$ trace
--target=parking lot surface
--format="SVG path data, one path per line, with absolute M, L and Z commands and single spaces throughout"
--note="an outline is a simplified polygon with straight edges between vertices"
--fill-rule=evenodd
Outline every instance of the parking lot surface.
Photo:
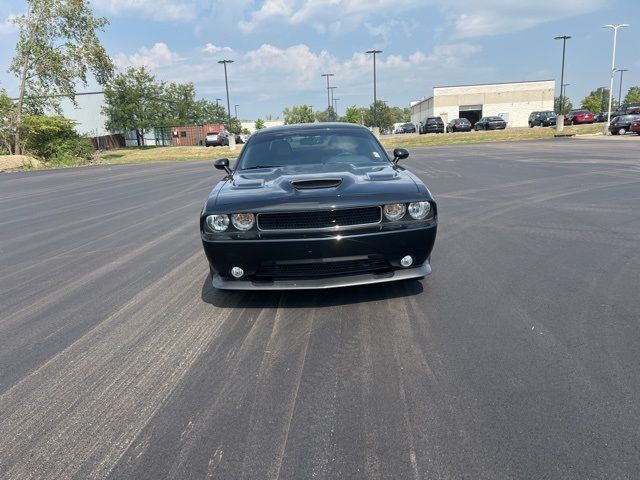
M 637 478 L 640 467 L 640 141 L 561 140 L 414 149 L 405 164 L 429 185 L 439 205 L 439 230 L 433 257 L 433 275 L 422 281 L 315 292 L 220 292 L 212 289 L 198 231 L 198 214 L 209 189 L 222 175 L 208 162 L 110 166 L 2 175 L 0 185 L 0 479 L 32 478 L 131 479 L 246 478 L 533 479 Z

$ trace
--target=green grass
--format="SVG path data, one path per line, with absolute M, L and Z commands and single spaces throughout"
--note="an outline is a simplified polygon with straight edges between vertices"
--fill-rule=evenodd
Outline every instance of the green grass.
M 385 148 L 420 146 L 430 146 L 495 142 L 517 141 L 553 138 L 557 130 L 551 128 L 518 128 L 492 131 L 464 132 L 445 134 L 431 134 L 404 136 L 382 137 L 381 142 Z M 602 132 L 603 124 L 566 126 L 563 133 L 581 135 L 596 134 Z
M 191 146 L 169 147 L 133 147 L 104 152 L 100 154 L 102 162 L 110 164 L 137 163 L 172 161 L 205 160 L 209 159 L 230 158 L 236 158 L 240 153 L 243 145 L 238 145 L 234 151 L 230 151 L 228 147 L 215 147 Z

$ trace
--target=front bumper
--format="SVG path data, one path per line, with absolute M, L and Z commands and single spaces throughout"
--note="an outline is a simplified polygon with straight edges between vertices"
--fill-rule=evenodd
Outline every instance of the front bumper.
M 434 222 L 426 226 L 393 230 L 381 230 L 362 233 L 333 234 L 320 237 L 292 238 L 229 239 L 215 240 L 203 237 L 203 247 L 211 268 L 218 274 L 214 276 L 214 287 L 234 289 L 262 288 L 253 284 L 264 285 L 270 281 L 278 289 L 288 288 L 327 288 L 368 283 L 373 283 L 423 277 L 429 274 L 428 259 L 435 243 L 437 224 Z M 265 278 L 259 274 L 262 266 L 277 264 L 334 262 L 363 257 L 386 259 L 389 268 L 382 272 L 355 272 L 333 276 L 306 278 Z M 235 266 L 242 268 L 245 274 L 241 280 L 236 280 L 230 277 L 230 271 Z M 408 254 L 414 258 L 413 267 L 405 268 L 400 267 L 400 259 Z M 300 287 L 294 285 L 306 285 Z
M 432 272 L 430 264 L 426 262 L 418 267 L 402 269 L 384 273 L 368 273 L 335 277 L 331 277 L 307 279 L 254 280 L 233 280 L 224 278 L 219 275 L 213 275 L 212 284 L 214 288 L 226 290 L 294 290 L 327 289 L 381 283 L 404 280 L 424 278 Z

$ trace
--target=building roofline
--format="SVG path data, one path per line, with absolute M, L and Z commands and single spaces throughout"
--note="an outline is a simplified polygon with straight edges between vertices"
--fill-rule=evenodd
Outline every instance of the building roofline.
M 533 83 L 548 82 L 552 81 L 555 82 L 555 79 L 545 79 L 541 80 L 516 81 L 510 82 L 501 82 L 479 83 L 474 84 L 452 85 L 448 85 L 434 86 L 433 89 L 438 88 L 445 88 L 464 87 L 477 86 L 500 85 L 505 85 L 527 83 Z

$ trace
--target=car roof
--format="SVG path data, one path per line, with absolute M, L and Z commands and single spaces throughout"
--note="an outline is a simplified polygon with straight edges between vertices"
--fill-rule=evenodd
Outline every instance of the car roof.
M 369 131 L 368 128 L 358 124 L 345 123 L 339 122 L 313 122 L 315 123 L 292 124 L 270 127 L 256 131 L 252 136 L 259 136 L 270 133 L 287 134 L 303 134 L 307 132 L 332 130 L 331 131 L 349 132 L 352 131 L 354 132 Z

